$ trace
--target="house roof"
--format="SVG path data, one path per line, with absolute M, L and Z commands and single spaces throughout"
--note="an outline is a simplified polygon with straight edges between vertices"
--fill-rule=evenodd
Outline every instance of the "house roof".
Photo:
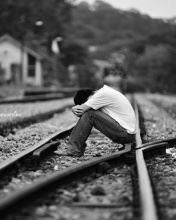
M 43 59 L 44 57 L 40 54 L 28 47 L 22 44 L 22 43 L 11 36 L 7 34 L 6 34 L 0 37 L 0 44 L 5 41 L 9 42 L 17 47 L 22 48 L 23 48 L 23 50 L 35 57 L 37 59 Z

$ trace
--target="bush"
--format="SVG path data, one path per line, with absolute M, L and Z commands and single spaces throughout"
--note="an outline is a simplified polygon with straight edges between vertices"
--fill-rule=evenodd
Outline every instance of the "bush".
M 124 92 L 129 93 L 142 92 L 146 92 L 147 90 L 147 89 L 144 84 L 143 82 L 136 78 L 130 78 L 126 80 L 126 91 Z

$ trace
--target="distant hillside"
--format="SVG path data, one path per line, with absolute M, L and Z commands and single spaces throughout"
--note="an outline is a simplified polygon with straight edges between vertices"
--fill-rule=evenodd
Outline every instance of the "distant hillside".
M 176 93 L 176 61 L 176 17 L 169 20 L 154 19 L 135 10 L 125 11 L 114 8 L 110 5 L 102 1 L 97 0 L 93 6 L 85 2 L 79 4 L 72 8 L 72 20 L 71 25 L 68 25 L 66 36 L 69 39 L 64 39 L 83 47 L 85 49 L 90 49 L 89 57 L 95 60 L 110 60 L 115 63 L 118 70 L 118 62 L 120 51 L 125 55 L 123 66 L 128 76 L 128 89 L 130 92 L 138 90 L 147 91 L 168 93 L 166 92 Z M 85 71 L 91 69 L 89 64 L 84 68 L 85 72 L 84 76 L 88 77 L 89 73 Z M 76 54 L 76 49 L 72 50 L 73 54 Z M 80 68 L 80 77 L 83 72 Z M 85 63 L 88 59 L 86 57 L 84 61 Z
M 99 47 L 101 51 L 106 51 L 107 54 L 119 48 L 125 47 L 129 47 L 135 43 L 133 42 L 138 42 L 142 41 L 146 39 L 151 35 L 173 31 L 174 27 L 173 23 L 168 23 L 160 19 L 152 19 L 151 17 L 142 14 L 135 10 L 128 11 L 124 11 L 114 8 L 110 5 L 102 1 L 98 0 L 91 8 L 87 2 L 83 2 L 73 8 L 73 12 L 72 25 L 68 30 L 69 34 L 69 38 L 76 39 L 83 43 L 87 45 L 95 45 Z

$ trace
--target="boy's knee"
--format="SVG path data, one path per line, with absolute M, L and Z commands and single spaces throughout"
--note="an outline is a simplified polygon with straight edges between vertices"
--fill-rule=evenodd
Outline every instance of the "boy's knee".
M 91 109 L 87 111 L 83 114 L 82 118 L 83 117 L 91 118 L 94 114 L 95 112 L 95 110 Z

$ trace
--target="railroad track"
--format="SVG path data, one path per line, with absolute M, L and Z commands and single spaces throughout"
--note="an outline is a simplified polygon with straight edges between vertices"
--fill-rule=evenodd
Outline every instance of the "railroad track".
M 69 97 L 72 97 L 74 94 L 78 89 L 78 88 L 76 89 L 61 89 L 56 91 L 48 90 L 40 90 L 36 91 L 30 90 L 24 91 L 24 92 L 23 96 L 16 97 L 0 98 L 0 104 L 4 104 L 21 103 L 35 102 L 44 101 L 57 100 Z
M 104 212 L 104 216 L 112 217 L 112 210 L 113 212 L 113 217 L 117 218 L 120 212 L 123 217 L 125 212 L 124 207 L 126 207 L 128 211 L 124 219 L 132 219 L 136 218 L 149 220 L 159 219 L 157 207 L 153 191 L 146 164 L 144 158 L 144 154 L 147 155 L 155 152 L 163 154 L 168 146 L 172 147 L 175 143 L 176 139 L 172 138 L 164 140 L 159 140 L 143 144 L 140 135 L 138 111 L 137 105 L 135 105 L 135 109 L 137 118 L 137 122 L 138 128 L 136 138 L 136 147 L 135 152 L 139 191 L 137 214 L 133 203 L 134 197 L 132 199 L 133 189 L 128 186 L 130 189 L 130 193 L 126 195 L 126 204 L 122 199 L 119 205 L 117 197 L 119 194 L 115 195 L 116 199 L 113 197 L 109 200 L 116 201 L 113 203 L 106 200 L 99 202 L 101 196 L 106 194 L 105 190 L 109 183 L 108 181 L 112 178 L 116 187 L 118 187 L 118 182 L 119 176 L 125 177 L 128 176 L 129 184 L 132 188 L 131 163 L 127 160 L 134 156 L 131 153 L 131 145 L 126 145 L 125 148 L 113 154 L 82 163 L 80 160 L 78 165 L 52 174 L 48 177 L 43 178 L 28 186 L 15 192 L 0 201 L 0 214 L 6 216 L 8 210 L 16 207 L 25 201 L 32 202 L 34 198 L 40 196 L 44 191 L 49 192 L 52 188 L 57 188 L 62 196 L 59 196 L 58 193 L 54 193 L 60 198 L 59 205 L 61 205 L 63 210 L 66 210 L 62 207 L 68 206 L 72 210 L 77 210 L 82 213 L 82 209 L 86 210 L 87 213 L 93 212 L 97 218 L 97 219 L 101 217 L 94 213 L 95 209 L 99 209 L 98 213 L 103 212 L 101 208 L 109 210 L 111 211 Z M 85 188 L 85 194 L 89 192 L 90 195 L 97 194 L 98 201 L 94 199 L 94 203 L 84 198 L 80 199 L 78 195 L 75 196 L 75 192 L 79 191 L 84 191 Z M 52 145 L 48 144 L 49 140 L 47 140 L 46 143 L 48 147 L 43 143 L 38 145 L 38 153 L 33 153 L 34 158 L 39 160 L 40 156 L 40 152 L 45 154 Z M 64 201 L 63 197 L 65 192 L 69 195 L 70 187 L 73 192 L 70 200 Z M 94 184 L 98 180 L 100 186 L 91 190 L 91 194 L 89 188 L 93 180 Z M 70 132 L 71 127 L 61 132 L 61 136 L 67 136 L 67 133 Z M 78 186 L 78 181 L 83 188 L 75 190 L 75 185 Z M 67 189 L 62 187 L 68 182 L 72 183 L 68 184 Z M 86 182 L 88 188 L 87 192 L 84 183 Z M 103 181 L 107 184 L 102 188 Z M 124 168 L 124 161 L 128 164 Z M 123 180 L 121 186 L 123 186 L 124 180 L 122 177 Z M 56 137 L 52 136 L 51 140 Z M 93 157 L 90 154 L 90 159 Z M 70 217 L 69 212 L 67 217 Z M 64 205 L 60 202 L 63 201 Z
M 5 104 L 22 103 L 37 102 L 42 101 L 57 100 L 61 99 L 66 98 L 66 96 L 62 94 L 54 95 L 50 94 L 48 95 L 37 95 L 33 96 L 21 97 L 13 97 L 0 99 L 0 104 Z
M 175 157 L 176 148 L 175 139 L 176 135 L 175 110 L 175 103 L 174 97 L 169 98 L 168 96 L 154 95 L 155 96 L 147 95 L 141 96 L 137 94 L 137 100 L 140 106 L 143 116 L 144 125 L 145 129 L 144 140 L 148 140 L 150 143 L 156 139 L 160 140 L 170 139 L 170 147 L 166 149 L 166 155 L 158 157 L 157 156 L 148 158 L 146 160 L 147 167 L 149 171 L 150 176 L 152 180 L 152 184 L 154 187 L 155 197 L 155 201 L 156 201 L 159 219 L 176 219 L 175 210 L 175 205 L 176 200 L 175 196 L 175 181 L 176 177 L 175 172 L 175 164 L 176 166 Z
M 113 156 L 109 157 L 109 161 L 111 159 L 112 161 L 113 157 L 114 157 L 114 158 L 122 154 L 123 154 L 123 151 L 122 152 L 118 153 L 117 156 Z M 106 159 L 108 158 L 103 159 L 101 158 L 102 159 L 98 159 L 100 160 L 93 162 L 98 165 L 98 163 L 102 162 Z M 6 204 L 7 205 L 8 205 L 14 200 L 10 197 Z M 125 150 L 127 149 L 124 150 L 126 153 L 126 151 L 129 152 L 130 151 L 130 147 L 129 149 Z M 51 185 L 51 182 L 50 177 L 48 181 L 50 182 Z M 28 194 L 31 198 L 31 194 L 32 193 Z M 91 157 L 93 156 L 89 154 L 89 157 Z M 88 166 L 90 165 L 86 165 L 84 166 Z M 66 132 L 69 130 L 64 131 Z M 79 166 L 82 167 L 82 165 Z M 17 202 L 14 203 L 17 204 Z M 62 135 L 63 137 L 63 132 Z M 95 156 L 97 156 L 96 154 Z M 98 156 L 100 156 L 99 154 Z M 101 140 L 101 137 L 100 138 Z M 1 214 L 2 216 L 2 213 Z
M 47 102 L 40 101 L 27 103 L 17 103 L 19 102 L 11 103 L 11 102 L 0 105 L 0 135 L 5 136 L 6 136 L 10 133 L 14 133 L 14 130 L 18 129 L 20 126 L 20 128 L 28 126 L 37 122 L 41 122 L 50 118 L 55 114 L 64 112 L 66 108 L 71 108 L 73 105 L 73 100 L 70 98 L 61 98 L 63 99 L 55 100 L 51 100 Z

